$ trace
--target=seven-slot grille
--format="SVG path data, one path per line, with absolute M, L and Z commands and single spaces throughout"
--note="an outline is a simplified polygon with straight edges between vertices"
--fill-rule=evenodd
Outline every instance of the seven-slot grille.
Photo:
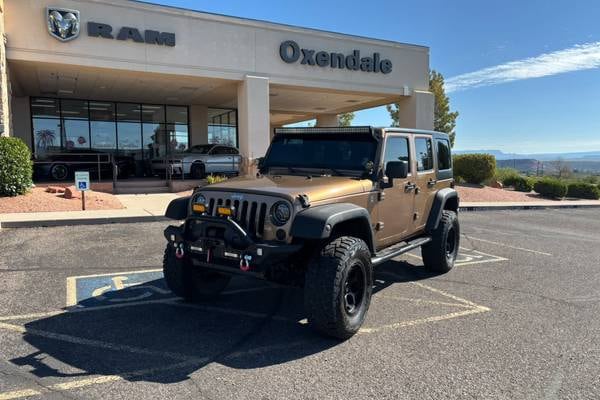
M 227 198 L 221 194 L 214 196 L 210 193 L 206 192 L 204 194 L 207 200 L 207 214 L 215 217 L 218 206 L 233 207 L 234 211 L 233 219 L 251 236 L 257 238 L 262 238 L 264 231 L 264 227 L 267 216 L 268 208 L 267 202 L 254 200 L 250 199 L 234 200 Z

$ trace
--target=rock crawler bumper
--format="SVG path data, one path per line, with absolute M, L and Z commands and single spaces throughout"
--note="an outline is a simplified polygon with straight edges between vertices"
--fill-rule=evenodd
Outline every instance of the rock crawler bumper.
M 229 218 L 199 215 L 188 217 L 182 226 L 169 226 L 164 231 L 164 235 L 168 242 L 174 247 L 177 256 L 189 262 L 192 266 L 212 269 L 227 273 L 249 275 L 260 278 L 265 278 L 270 266 L 285 262 L 291 256 L 299 251 L 302 246 L 298 244 L 292 244 L 272 242 L 264 242 L 253 239 L 239 224 Z

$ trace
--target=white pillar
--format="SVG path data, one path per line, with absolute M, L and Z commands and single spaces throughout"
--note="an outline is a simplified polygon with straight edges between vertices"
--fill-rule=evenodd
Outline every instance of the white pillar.
M 190 146 L 195 145 L 204 144 L 208 144 L 208 107 L 201 105 L 190 105 Z
M 316 118 L 316 126 L 319 127 L 335 127 L 339 126 L 339 118 L 337 114 L 318 114 Z
M 408 128 L 428 130 L 433 130 L 434 126 L 434 97 L 432 93 L 427 91 L 416 91 L 416 89 L 411 96 L 403 97 L 399 102 L 399 119 L 400 127 L 404 128 Z
M 244 81 L 239 84 L 237 92 L 238 113 L 239 147 L 241 154 L 245 159 L 246 167 L 250 166 L 254 160 L 264 156 L 269 145 L 270 139 L 269 89 L 269 79 L 264 77 L 250 76 L 246 76 Z

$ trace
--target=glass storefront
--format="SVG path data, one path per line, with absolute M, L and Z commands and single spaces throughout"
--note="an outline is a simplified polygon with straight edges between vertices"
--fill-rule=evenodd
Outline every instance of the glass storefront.
M 237 126 L 237 110 L 224 109 L 208 108 L 208 140 L 209 144 L 223 144 L 231 146 L 238 147 Z
M 188 106 L 161 105 L 47 98 L 31 98 L 31 105 L 34 151 L 36 159 L 43 160 L 47 154 L 67 151 L 92 150 L 131 157 L 136 161 L 136 175 L 143 174 L 146 164 L 153 158 L 162 158 L 173 152 L 185 151 L 189 144 Z

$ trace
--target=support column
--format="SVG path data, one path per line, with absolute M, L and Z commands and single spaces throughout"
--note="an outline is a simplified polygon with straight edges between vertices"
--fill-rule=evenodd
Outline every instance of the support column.
M 0 136 L 8 136 L 10 133 L 10 114 L 9 99 L 10 93 L 8 85 L 9 85 L 6 58 L 6 37 L 4 29 L 4 1 L 0 0 Z
M 335 127 L 339 126 L 339 116 L 336 114 L 318 114 L 316 118 L 316 126 L 319 127 Z
M 268 147 L 270 140 L 269 88 L 269 79 L 264 77 L 248 76 L 238 85 L 237 95 L 238 113 L 239 147 L 241 155 L 244 157 L 244 167 L 242 172 L 253 174 L 255 169 L 254 163 L 257 158 L 264 156 Z
M 414 91 L 411 96 L 403 97 L 399 102 L 399 119 L 400 127 L 404 128 L 408 128 L 428 130 L 433 130 L 434 126 L 434 97 L 432 93 L 427 91 Z
M 190 138 L 190 146 L 195 145 L 204 144 L 208 144 L 208 107 L 203 105 L 190 105 L 190 127 L 191 131 Z

